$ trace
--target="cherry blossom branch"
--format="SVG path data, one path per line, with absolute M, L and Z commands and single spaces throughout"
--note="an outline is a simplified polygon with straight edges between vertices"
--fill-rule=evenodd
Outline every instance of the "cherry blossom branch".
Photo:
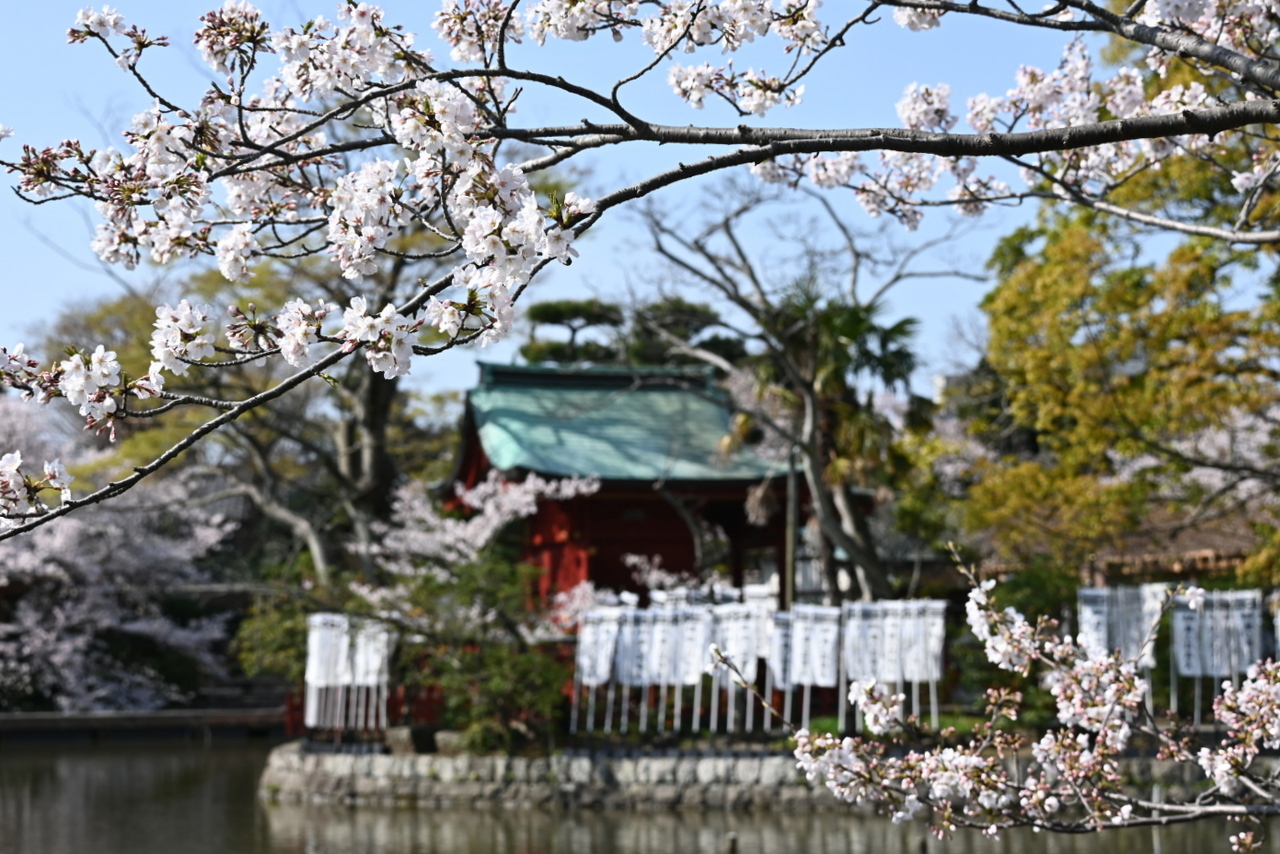
M 88 495 L 63 501 L 60 505 L 29 521 L 0 531 L 0 542 L 40 527 L 77 509 L 99 503 L 127 492 L 147 477 L 164 467 L 208 435 L 252 410 L 278 399 L 306 381 L 350 355 L 346 350 L 337 349 L 311 367 L 297 372 L 272 388 L 241 402 L 221 415 L 202 424 L 147 464 L 135 468 L 133 474 L 108 484 Z
M 1223 228 L 1176 220 L 1130 209 L 1069 190 L 1071 201 L 1075 204 L 1115 216 L 1128 221 L 1173 232 L 1210 238 L 1230 244 L 1259 245 L 1273 244 L 1280 241 L 1280 229 L 1260 231 L 1246 231 L 1241 229 L 1239 221 L 1235 228 Z M 1061 198 L 1045 194 L 1042 198 Z
M 751 150 L 699 161 L 717 163 L 717 168 L 747 164 L 782 155 L 833 152 L 895 151 L 950 157 L 999 157 L 1074 150 L 1112 143 L 1194 134 L 1210 136 L 1249 125 L 1280 122 L 1280 100 L 1255 100 L 1177 113 L 1103 121 L 1077 126 L 1005 133 L 958 134 L 891 128 L 812 129 L 741 126 L 730 128 L 648 125 L 602 125 L 585 121 L 582 125 L 531 129 L 486 128 L 479 132 L 497 138 L 525 141 L 536 138 L 544 141 L 592 134 L 624 141 L 647 141 L 669 144 L 753 146 Z

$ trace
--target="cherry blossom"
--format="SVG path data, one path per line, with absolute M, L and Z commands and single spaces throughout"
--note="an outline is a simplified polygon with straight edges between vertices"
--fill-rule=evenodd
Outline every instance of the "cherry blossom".
M 178 376 L 185 375 L 193 363 L 213 355 L 214 351 L 213 339 L 206 326 L 212 319 L 212 309 L 206 305 L 197 306 L 184 299 L 175 308 L 165 305 L 157 308 L 154 329 L 151 338 L 151 357 L 166 370 Z
M 7 606 L 0 618 L 0 709 L 16 698 L 33 695 L 65 711 L 157 708 L 184 695 L 150 667 L 120 656 L 120 638 L 133 638 L 186 658 L 205 673 L 222 671 L 215 651 L 226 638 L 226 618 L 217 616 L 178 621 L 161 609 L 161 601 L 181 585 L 209 580 L 196 562 L 220 544 L 234 520 L 209 507 L 189 510 L 182 499 L 192 490 L 214 486 L 204 483 L 157 482 L 111 506 L 93 508 L 0 545 L 0 584 Z M 68 500 L 72 481 L 60 459 L 89 462 L 93 455 L 71 440 L 59 442 L 31 408 L 12 398 L 0 400 L 0 412 L 12 440 L 25 446 L 32 458 L 48 457 L 40 476 L 21 477 L 22 452 L 0 455 L 0 505 L 16 501 L 32 511 L 48 491 Z
M 518 299 L 546 266 L 575 259 L 581 234 L 614 209 L 695 176 L 745 166 L 763 182 L 851 191 L 866 212 L 915 229 L 932 206 L 976 216 L 992 205 L 1039 199 L 1083 205 L 1148 226 L 1235 243 L 1269 245 L 1280 241 L 1274 218 L 1256 203 L 1275 183 L 1277 73 L 1268 48 L 1280 38 L 1276 15 L 1254 3 L 1157 0 L 1124 13 L 1073 0 L 1042 13 L 1013 6 L 897 0 L 861 8 L 803 0 L 712 0 L 700 2 L 444 0 L 432 24 L 450 52 L 440 61 L 370 3 L 343 3 L 330 18 L 276 27 L 246 0 L 230 0 L 201 18 L 193 39 L 216 80 L 191 104 L 169 103 L 146 78 L 142 55 L 168 45 L 107 7 L 81 11 L 67 35 L 71 41 L 97 47 L 138 81 L 145 96 L 114 149 L 94 150 L 73 139 L 13 149 L 1 125 L 2 163 L 31 202 L 77 197 L 91 202 L 99 220 L 92 246 L 104 262 L 127 266 L 199 258 L 239 282 L 265 257 L 311 258 L 357 286 L 382 262 L 434 257 L 447 271 L 398 303 L 360 293 L 343 307 L 289 298 L 284 306 L 230 308 L 226 317 L 189 299 L 156 308 L 148 373 L 135 378 L 98 342 L 73 342 L 66 356 L 41 363 L 19 346 L 0 350 L 0 379 L 35 404 L 76 406 L 87 426 L 111 432 L 139 400 L 217 409 L 189 438 L 191 442 L 357 353 L 386 378 L 405 376 L 415 360 L 444 348 L 499 340 L 515 323 Z M 978 585 L 966 605 L 968 622 L 991 662 L 1015 674 L 1042 679 L 1055 700 L 1058 725 L 1028 745 L 996 724 L 1019 709 L 1016 692 L 990 691 L 987 720 L 968 735 L 928 749 L 901 742 L 919 729 L 885 685 L 856 686 L 873 738 L 797 733 L 799 767 L 845 801 L 872 803 L 899 822 L 926 816 L 943 836 L 960 826 L 1078 830 L 1149 823 L 1168 813 L 1123 791 L 1116 759 L 1140 731 L 1174 759 L 1197 764 L 1211 787 L 1200 801 L 1219 814 L 1246 815 L 1241 799 L 1262 791 L 1275 803 L 1274 782 L 1253 768 L 1258 751 L 1276 747 L 1280 672 L 1267 661 L 1216 700 L 1230 737 L 1197 753 L 1153 724 L 1142 706 L 1146 685 L 1131 662 L 1088 656 L 1052 624 L 993 607 L 988 585 Z M 918 81 L 904 90 L 895 128 L 784 127 L 758 120 L 784 106 L 798 108 L 816 63 L 835 64 L 871 26 L 894 26 L 940 39 L 959 15 L 980 19 L 1015 38 L 1026 26 L 1064 34 L 1057 65 L 1009 69 L 1006 91 L 955 93 L 947 82 Z M 398 526 L 387 531 L 379 556 L 394 583 L 362 591 L 374 608 L 410 622 L 405 586 L 417 575 L 448 572 L 542 500 L 566 499 L 595 487 L 529 479 L 518 485 L 493 480 L 458 498 L 473 514 L 448 519 L 416 492 L 403 495 Z M 0 453 L 0 512 L 16 531 L 51 537 L 45 522 L 125 490 L 182 452 L 181 444 L 121 481 L 78 500 L 56 458 L 34 469 L 20 451 Z M 1237 223 L 1218 226 L 1171 211 L 1127 208 L 1121 187 L 1185 157 L 1221 172 L 1225 202 L 1240 207 Z M 529 176 L 643 144 L 676 152 L 668 166 L 597 194 L 538 195 Z M 601 35 L 636 48 L 634 71 L 614 82 L 549 73 L 527 59 L 550 40 L 580 41 Z M 181 394 L 182 377 L 250 359 L 278 359 L 294 370 L 272 388 L 240 400 L 200 401 Z M 667 125 L 635 111 L 628 86 L 647 75 L 666 82 L 674 97 L 695 109 L 713 103 L 737 114 L 722 126 Z M 1099 66 L 1084 36 L 1116 38 L 1143 59 L 1113 70 Z M 582 107 L 585 119 L 540 126 L 541 97 Z M 114 624 L 160 635 L 153 613 L 139 613 Z M 74 645 L 28 641 L 69 668 Z M 35 640 L 49 634 L 31 610 L 21 628 Z M 1026 746 L 1035 761 L 1019 769 L 1002 760 Z M 1231 843 L 1243 851 L 1257 842 L 1242 832 Z M 427 326 L 447 340 L 427 341 Z
M 1016 612 L 995 610 L 990 601 L 991 584 L 976 585 L 968 601 L 969 622 L 994 662 L 1026 674 L 1035 663 L 1057 703 L 1058 728 L 1051 729 L 1029 745 L 1032 761 L 1019 776 L 1002 758 L 1026 747 L 1021 737 L 994 728 L 999 717 L 1016 717 L 1022 695 L 1003 689 L 988 690 L 988 719 L 965 738 L 947 734 L 945 745 L 924 750 L 905 744 L 888 752 L 883 738 L 908 740 L 920 724 L 903 716 L 903 697 L 874 682 L 851 686 L 850 699 L 864 711 L 867 732 L 880 738 L 843 738 L 798 731 L 795 753 L 801 771 L 845 801 L 871 804 L 898 822 L 926 816 L 941 837 L 964 825 L 992 832 L 1015 826 L 1074 831 L 1153 823 L 1173 815 L 1185 820 L 1201 815 L 1247 816 L 1271 811 L 1250 801 L 1257 795 L 1274 804 L 1274 778 L 1252 767 L 1261 750 L 1280 748 L 1280 664 L 1269 661 L 1255 665 L 1237 688 L 1226 682 L 1215 704 L 1215 716 L 1229 728 L 1227 741 L 1191 752 L 1177 733 L 1158 726 L 1143 710 L 1148 686 L 1137 674 L 1137 665 L 1116 655 L 1091 657 L 1044 620 L 1034 628 Z M 1138 731 L 1159 745 L 1162 757 L 1197 764 L 1213 788 L 1191 805 L 1165 806 L 1135 797 L 1124 785 L 1118 760 Z M 1254 844 L 1252 836 L 1238 844 Z
M 390 259 L 445 258 L 445 272 L 394 306 L 365 306 L 349 324 L 325 326 L 328 307 L 268 306 L 215 324 L 215 313 L 189 299 L 158 309 L 150 366 L 122 368 L 118 382 L 87 381 L 94 342 L 69 342 L 74 356 L 41 364 L 4 362 L 2 380 L 40 404 L 65 396 L 95 430 L 141 415 L 133 399 L 216 409 L 199 434 L 361 351 L 372 369 L 396 378 L 442 346 L 422 335 L 428 327 L 444 334 L 444 348 L 496 341 L 511 331 L 521 296 L 547 265 L 575 259 L 580 235 L 613 209 L 694 176 L 744 166 L 767 182 L 850 190 L 866 212 L 915 229 L 932 206 L 977 216 L 991 206 L 1031 199 L 1066 200 L 1157 227 L 1240 243 L 1273 244 L 1280 238 L 1259 201 L 1276 179 L 1273 101 L 1280 79 L 1261 48 L 1280 36 L 1275 17 L 1255 4 L 1164 0 L 1134 9 L 1130 18 L 1075 0 L 1048 12 L 902 0 L 861 8 L 803 0 L 715 0 L 700 2 L 444 0 L 431 23 L 451 55 L 439 59 L 373 4 L 345 2 L 307 22 L 272 22 L 247 0 L 227 0 L 194 23 L 194 43 L 214 79 L 191 103 L 175 104 L 147 79 L 143 56 L 169 45 L 109 7 L 86 8 L 70 23 L 69 41 L 102 50 L 141 86 L 136 113 L 114 148 L 93 149 L 73 139 L 15 148 L 0 125 L 1 163 L 32 202 L 75 196 L 92 203 L 100 221 L 91 246 L 106 263 L 126 265 L 205 259 L 232 280 L 244 280 L 264 258 L 325 258 L 353 284 Z M 817 64 L 836 65 L 874 27 L 899 27 L 938 40 L 961 15 L 1014 35 L 1027 26 L 1064 35 L 1062 58 L 1055 66 L 1010 68 L 1005 91 L 953 93 L 948 82 L 917 81 L 902 94 L 898 128 L 783 127 L 757 118 L 799 103 Z M 1169 211 L 1129 210 L 1117 190 L 1181 156 L 1221 170 L 1243 213 L 1234 225 L 1213 226 Z M 597 199 L 539 197 L 530 175 L 644 144 L 677 153 L 666 168 L 599 193 Z M 544 72 L 535 46 L 602 35 L 635 49 L 636 66 L 613 84 Z M 176 379 L 246 358 L 280 359 L 296 370 L 269 391 L 239 400 L 212 401 L 183 396 Z M 667 125 L 634 111 L 629 86 L 647 76 L 667 81 L 676 98 L 695 108 L 717 101 L 738 114 L 724 126 Z M 1127 44 L 1140 59 L 1111 70 L 1096 62 L 1086 35 L 1108 36 Z M 543 98 L 583 107 L 587 119 L 539 126 Z M 995 656 L 1015 668 L 1024 665 L 1020 635 L 993 631 L 993 638 L 1016 638 Z M 1015 168 L 996 175 L 993 160 Z
M 371 604 L 382 618 L 423 631 L 431 630 L 409 595 L 415 579 L 425 576 L 448 581 L 457 566 L 477 563 L 502 530 L 517 520 L 533 515 L 542 501 L 563 501 L 597 492 L 600 482 L 592 478 L 572 478 L 549 480 L 532 473 L 520 481 L 508 481 L 496 471 L 491 471 L 487 479 L 470 489 L 459 489 L 455 498 L 468 512 L 460 517 L 443 511 L 419 482 L 400 489 L 392 524 L 380 532 L 379 544 L 371 551 L 393 582 L 379 586 L 356 584 L 352 590 Z M 489 621 L 493 616 L 481 613 L 474 615 L 477 626 Z M 557 612 L 562 621 L 572 598 Z M 585 589 L 576 594 L 579 601 Z

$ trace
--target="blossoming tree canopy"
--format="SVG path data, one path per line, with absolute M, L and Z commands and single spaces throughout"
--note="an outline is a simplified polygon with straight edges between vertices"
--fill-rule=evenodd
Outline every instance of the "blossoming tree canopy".
M 225 669 L 218 649 L 226 642 L 228 614 L 179 614 L 170 605 L 183 589 L 205 584 L 211 579 L 202 564 L 221 547 L 239 520 L 233 504 L 218 501 L 194 508 L 185 498 L 193 494 L 210 495 L 220 490 L 221 478 L 193 472 L 182 477 L 160 478 L 107 507 L 88 508 L 72 518 L 0 545 L 0 711 L 154 709 L 185 697 L 197 672 L 216 675 Z M 97 455 L 73 434 L 70 440 L 37 411 L 11 396 L 0 397 L 0 420 L 8 440 L 20 445 L 30 458 L 60 458 L 91 469 Z M 0 495 L 20 505 L 30 490 L 64 490 L 72 479 L 60 464 L 47 465 L 44 475 L 15 485 L 12 466 L 21 452 L 0 456 Z
M 125 366 L 92 342 L 78 342 L 70 358 L 43 363 L 17 348 L 0 351 L 4 382 L 43 402 L 64 396 L 96 430 L 180 406 L 209 406 L 220 413 L 150 465 L 86 498 L 23 506 L 4 499 L 0 512 L 19 521 L 4 536 L 127 488 L 218 426 L 284 393 L 358 351 L 387 378 L 407 374 L 415 358 L 461 343 L 494 341 L 510 330 L 515 299 L 546 264 L 572 261 L 575 238 L 612 209 L 664 187 L 741 165 L 766 181 L 850 189 L 871 215 L 889 214 L 913 228 L 929 205 L 949 205 L 971 215 L 996 202 L 1058 197 L 1169 229 L 1257 245 L 1276 241 L 1270 190 L 1280 71 L 1261 47 L 1274 43 L 1280 17 L 1268 4 L 1149 0 L 1118 12 L 1086 0 L 1067 0 L 1033 13 L 1012 3 L 912 0 L 824 6 L 815 0 L 726 0 L 702 3 L 446 0 L 430 23 L 450 54 L 436 58 L 409 29 L 365 3 L 342 3 L 333 17 L 272 24 L 247 0 L 229 0 L 200 19 L 193 39 L 215 80 L 197 102 L 177 103 L 147 71 L 151 55 L 170 44 L 108 7 L 82 10 L 69 31 L 69 40 L 103 47 L 150 104 L 124 129 L 121 149 L 93 150 L 72 139 L 4 154 L 20 194 L 34 203 L 75 196 L 95 203 L 100 220 L 92 246 L 104 261 L 124 265 L 206 256 L 231 280 L 244 280 L 257 259 L 318 255 L 332 262 L 336 274 L 358 283 L 383 257 L 450 259 L 449 271 L 398 305 L 291 301 L 275 308 L 219 310 L 185 301 L 156 308 L 150 366 Z M 882 27 L 946 31 L 950 19 L 982 18 L 1001 39 L 1031 29 L 1061 33 L 1066 47 L 1059 67 L 1009 69 L 1013 86 L 1002 96 L 974 95 L 965 110 L 953 110 L 946 83 L 912 84 L 900 100 L 900 128 L 773 126 L 756 118 L 799 103 L 816 67 L 836 64 Z M 1124 208 L 1125 181 L 1183 156 L 1199 158 L 1221 170 L 1239 214 L 1228 222 L 1181 221 L 1176 208 Z M 670 166 L 590 200 L 575 192 L 543 199 L 529 185 L 534 172 L 659 142 L 677 154 Z M 298 371 L 264 392 L 241 399 L 196 398 L 175 390 L 189 371 L 279 357 Z M 542 71 L 535 45 L 594 38 L 631 42 L 632 71 L 612 81 Z M 698 109 L 710 99 L 726 103 L 738 118 L 725 125 L 664 125 L 639 113 L 629 93 L 643 77 L 665 77 L 675 97 Z M 577 106 L 592 118 L 561 125 L 524 123 L 525 106 L 544 98 Z M 1083 39 L 1092 36 L 1129 49 L 1134 65 L 1099 72 Z M 1006 161 L 1022 171 L 1020 187 L 997 177 L 988 161 Z M 512 163 L 509 143 L 521 143 L 522 162 Z M 408 233 L 429 236 L 426 242 L 397 240 Z

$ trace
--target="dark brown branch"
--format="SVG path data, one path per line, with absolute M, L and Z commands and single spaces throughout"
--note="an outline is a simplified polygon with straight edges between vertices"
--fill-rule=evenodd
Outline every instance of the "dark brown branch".
M 745 125 L 729 128 L 656 125 L 642 126 L 584 124 L 533 129 L 489 128 L 479 134 L 522 141 L 563 139 L 578 143 L 609 144 L 598 137 L 610 137 L 619 142 L 646 141 L 668 144 L 753 146 L 752 150 L 735 153 L 741 163 L 758 162 L 790 154 L 887 150 L 950 157 L 997 157 L 1064 151 L 1112 143 L 1194 134 L 1213 135 L 1254 124 L 1280 123 L 1280 100 L 1258 100 L 1169 114 L 1098 122 L 1078 126 L 1011 133 L 959 134 L 888 128 L 811 129 L 754 127 Z

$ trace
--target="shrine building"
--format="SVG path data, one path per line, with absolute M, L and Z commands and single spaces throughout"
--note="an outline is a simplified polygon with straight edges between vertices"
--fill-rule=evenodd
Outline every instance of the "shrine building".
M 512 366 L 480 363 L 480 384 L 466 395 L 459 460 L 449 486 L 474 487 L 494 469 L 515 482 L 531 473 L 550 478 L 578 476 L 600 478 L 599 492 L 565 501 L 542 500 L 536 514 L 525 522 L 524 560 L 545 569 L 537 589 L 544 597 L 590 579 L 598 588 L 640 590 L 623 555 L 661 555 L 664 570 L 692 572 L 698 552 L 694 532 L 712 526 L 721 530 L 728 545 L 728 571 L 737 586 L 748 580 L 766 581 L 784 562 L 785 464 L 765 460 L 746 447 L 725 455 L 720 448 L 730 429 L 731 410 L 727 394 L 716 386 L 712 371 L 704 368 Z M 749 523 L 746 512 L 747 491 L 769 480 L 774 510 L 762 527 Z

